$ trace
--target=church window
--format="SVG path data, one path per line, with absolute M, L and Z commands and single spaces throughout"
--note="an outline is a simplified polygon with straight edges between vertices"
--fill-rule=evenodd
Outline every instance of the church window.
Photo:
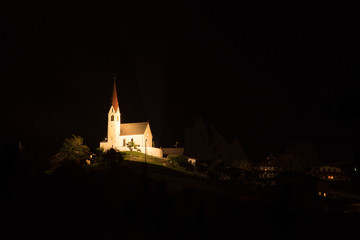
M 126 144 L 126 140 L 124 138 L 123 140 L 123 146 L 127 145 Z
M 133 139 L 134 138 L 131 138 L 131 142 L 134 142 Z
M 117 116 L 117 121 L 119 121 L 119 116 Z
M 114 121 L 114 115 L 111 116 L 111 121 Z

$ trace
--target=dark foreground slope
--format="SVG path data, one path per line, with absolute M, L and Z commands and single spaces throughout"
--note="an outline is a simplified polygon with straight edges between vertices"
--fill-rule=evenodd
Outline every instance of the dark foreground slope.
M 280 192 L 268 192 L 244 185 L 231 186 L 211 182 L 203 178 L 155 165 L 147 165 L 146 172 L 143 163 L 125 161 L 115 170 L 95 169 L 88 171 L 70 170 L 56 173 L 52 176 L 24 177 L 15 177 L 7 178 L 2 181 L 1 209 L 3 221 L 1 228 L 1 235 L 9 234 L 13 239 L 20 237 L 47 239 L 225 239 L 233 238 L 238 239 L 248 237 L 259 239 L 302 239 L 311 237 L 326 238 L 344 237 L 356 239 L 356 218 L 346 217 L 342 214 L 324 211 L 320 199 L 294 199 Z

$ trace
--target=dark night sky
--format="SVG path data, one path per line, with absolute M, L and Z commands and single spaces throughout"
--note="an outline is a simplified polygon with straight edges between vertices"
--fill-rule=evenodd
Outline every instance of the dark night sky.
M 359 145 L 360 89 L 358 69 L 359 59 L 359 30 L 354 6 L 324 5 L 300 5 L 240 4 L 234 5 L 220 1 L 199 2 L 195 1 L 139 2 L 130 1 L 126 3 L 76 5 L 72 4 L 15 4 L 1 10 L 1 93 L 3 138 L 11 140 L 21 139 L 27 145 L 41 144 L 56 152 L 65 137 L 75 134 L 82 135 L 90 147 L 97 147 L 99 141 L 106 137 L 107 117 L 112 90 L 113 73 L 117 73 L 120 108 L 123 122 L 150 121 L 157 145 L 170 146 L 178 140 L 182 141 L 183 129 L 195 116 L 213 124 L 228 139 L 239 138 L 249 156 L 260 157 L 267 151 L 281 152 L 288 142 L 295 139 L 310 141 L 318 145 L 323 154 L 353 154 Z

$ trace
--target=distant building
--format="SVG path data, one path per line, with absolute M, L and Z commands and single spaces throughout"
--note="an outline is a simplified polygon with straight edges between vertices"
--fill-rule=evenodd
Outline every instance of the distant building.
M 153 143 L 153 136 L 151 131 L 149 122 L 125 123 L 121 123 L 121 115 L 118 100 L 116 86 L 116 80 L 114 77 L 114 85 L 113 90 L 112 101 L 110 109 L 108 113 L 108 128 L 107 137 L 104 141 L 100 142 L 100 148 L 103 148 L 105 151 L 113 148 L 120 151 L 130 151 L 127 147 L 127 143 L 133 142 L 137 145 L 141 152 L 150 155 L 158 157 L 163 157 L 163 151 L 159 148 L 152 147 Z
M 170 155 L 183 155 L 184 153 L 184 148 L 162 148 L 164 157 L 166 157 Z
M 353 162 L 335 162 L 337 163 L 332 163 L 319 167 L 312 169 L 311 175 L 317 177 L 317 178 L 332 181 L 351 181 L 351 176 L 353 172 L 354 172 L 356 168 Z
M 276 154 L 271 154 L 271 155 L 267 157 L 265 161 L 262 162 L 255 166 L 255 169 L 257 173 L 257 177 L 261 179 L 272 179 L 278 175 L 282 170 L 281 166 L 280 161 L 281 156 L 280 156 Z

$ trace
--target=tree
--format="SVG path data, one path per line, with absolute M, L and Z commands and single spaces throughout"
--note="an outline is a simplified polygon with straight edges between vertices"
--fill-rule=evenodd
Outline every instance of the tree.
M 193 125 L 187 127 L 184 131 L 184 147 L 186 151 L 187 156 L 195 157 L 197 160 L 196 164 L 200 166 L 205 166 L 203 165 L 209 166 L 214 159 L 212 152 L 212 147 L 209 141 L 209 131 L 203 120 L 201 119 L 194 119 Z M 202 167 L 197 169 L 202 169 Z
M 237 139 L 229 143 L 215 127 L 214 125 L 206 125 L 202 119 L 195 119 L 193 126 L 186 128 L 184 132 L 186 155 L 197 158 L 196 164 L 200 166 L 207 165 L 208 167 L 208 175 L 216 176 L 222 173 L 225 169 L 232 168 L 241 168 L 247 170 L 252 170 L 252 163 L 247 158 L 240 143 Z M 201 169 L 198 166 L 197 169 Z
M 105 153 L 104 148 L 100 147 L 102 148 L 97 148 L 95 151 L 96 154 L 94 160 L 95 163 L 99 162 L 103 162 L 104 153 L 104 151 Z
M 103 160 L 107 167 L 112 168 L 117 167 L 122 160 L 123 162 L 123 155 L 122 153 L 115 150 L 116 149 L 111 148 L 103 154 Z
M 140 151 L 141 150 L 136 148 L 140 146 L 136 144 L 132 141 L 131 141 L 126 144 L 130 151 L 131 152 L 134 150 L 138 151 L 139 153 Z
M 189 171 L 194 171 L 194 166 L 188 161 L 188 157 L 181 155 L 169 155 L 168 158 L 172 164 L 173 167 L 178 167 L 183 168 Z
M 243 169 L 249 171 L 251 171 L 253 168 L 252 162 L 249 160 L 245 154 L 241 144 L 240 143 L 238 139 L 234 139 L 232 143 L 230 144 L 229 145 L 229 151 L 228 149 L 229 155 L 229 165 L 230 165 L 235 168 L 238 168 Z
M 303 172 L 319 165 L 319 161 L 317 151 L 317 147 L 313 144 L 308 142 L 298 141 L 293 141 L 286 149 L 285 153 L 282 158 L 282 168 L 287 171 Z
M 84 140 L 81 136 L 72 135 L 72 137 L 70 138 L 66 138 L 62 146 L 59 151 L 59 156 L 62 160 L 67 161 L 74 161 L 80 164 L 80 160 L 86 158 L 89 154 L 89 147 L 85 145 L 84 144 Z

